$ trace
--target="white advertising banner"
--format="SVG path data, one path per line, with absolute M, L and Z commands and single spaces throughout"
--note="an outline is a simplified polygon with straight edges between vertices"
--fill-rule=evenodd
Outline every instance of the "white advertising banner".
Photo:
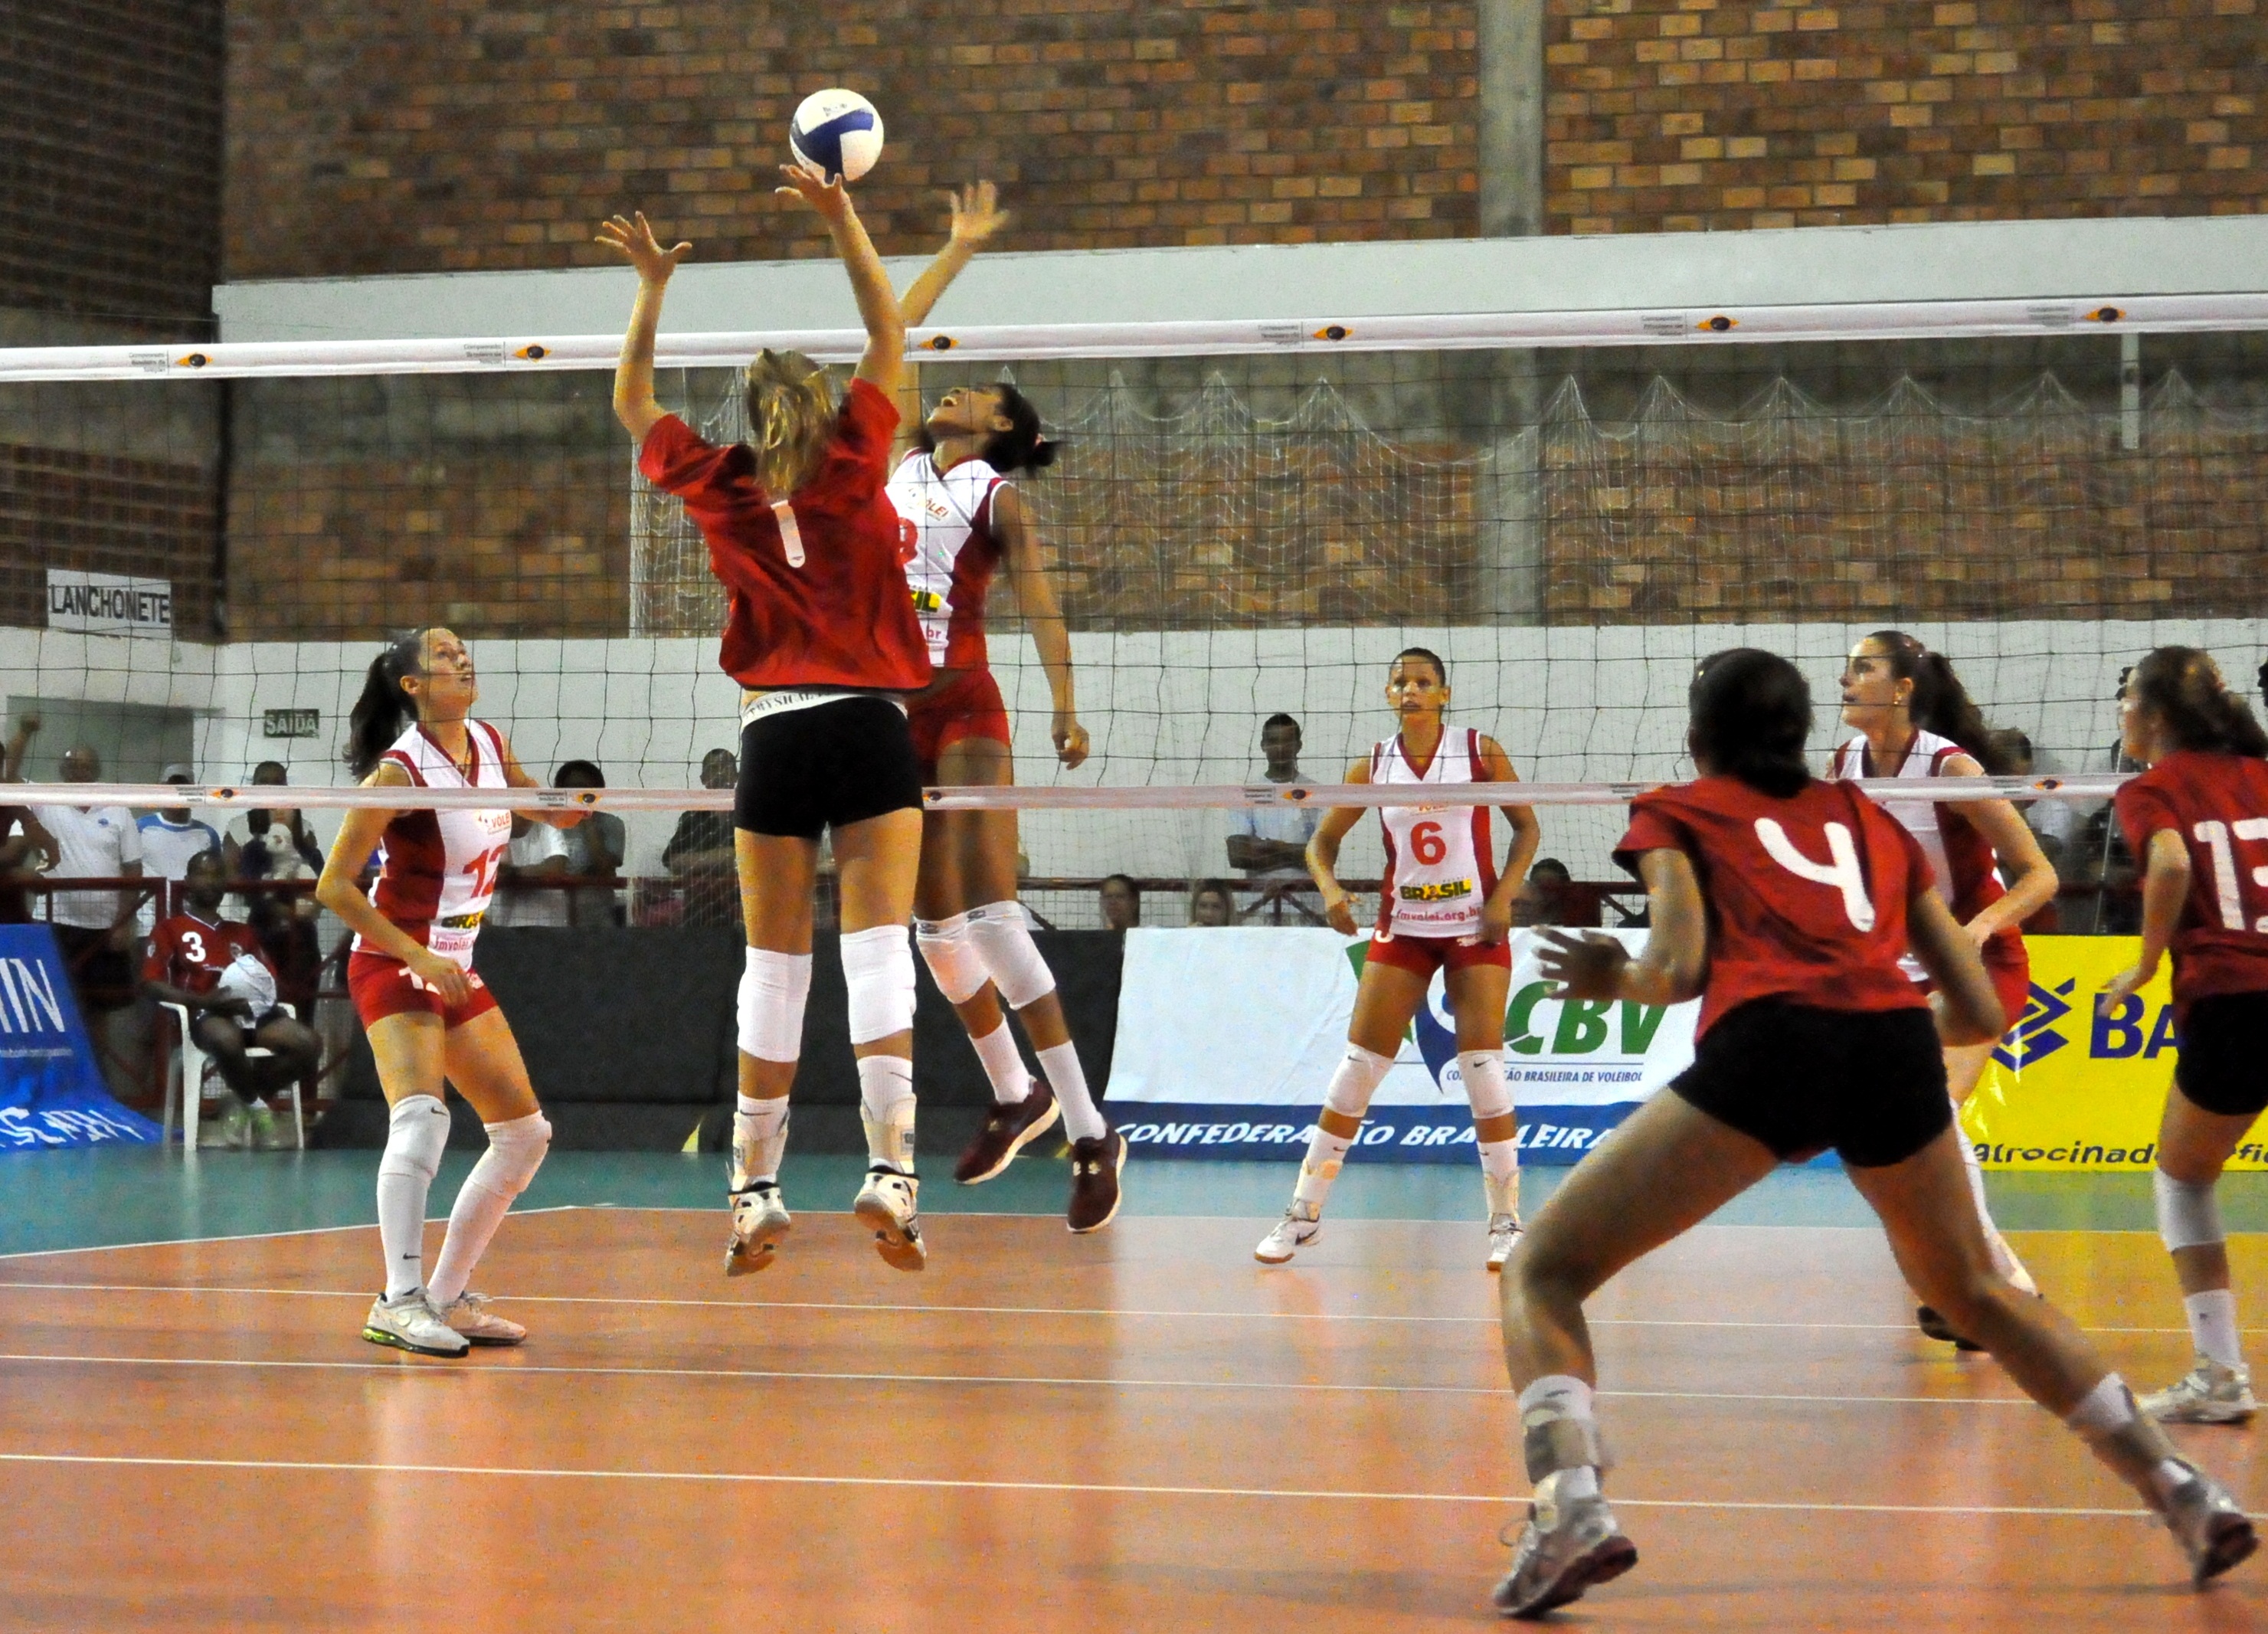
M 1127 935 L 1109 1095 L 1116 1119 L 1133 1145 L 1222 1158 L 1270 1156 L 1305 1143 L 1325 1086 L 1344 1051 L 1366 937 L 1350 940 L 1325 929 L 1223 928 L 1130 931 Z M 1521 1115 L 1522 1150 L 1535 1161 L 1572 1160 L 1690 1061 L 1697 1004 L 1665 1007 L 1551 999 L 1535 968 L 1534 935 L 1516 931 L 1506 1027 L 1508 1078 Z M 1457 1159 L 1473 1138 L 1441 983 L 1438 976 L 1376 1096 L 1361 1145 L 1399 1158 Z M 1634 948 L 1644 945 L 1643 931 L 1614 932 Z
M 170 637 L 173 630 L 173 594 L 170 580 L 137 578 L 50 568 L 48 571 L 48 627 L 51 629 L 123 637 Z

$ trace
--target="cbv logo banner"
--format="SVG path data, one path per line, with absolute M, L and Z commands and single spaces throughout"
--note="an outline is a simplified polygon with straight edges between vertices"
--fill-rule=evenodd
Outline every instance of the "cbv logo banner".
M 55 1149 L 116 1142 L 151 1143 L 161 1138 L 158 1126 L 113 1100 L 103 1084 L 70 983 L 67 968 L 49 928 L 44 924 L 0 925 L 0 1152 Z

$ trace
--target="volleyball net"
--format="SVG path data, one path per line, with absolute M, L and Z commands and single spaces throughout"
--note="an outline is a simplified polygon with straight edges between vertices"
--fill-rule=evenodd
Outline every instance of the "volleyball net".
M 1014 723 L 1018 791 L 937 791 L 936 805 L 1016 804 L 1031 873 L 1043 879 L 1233 877 L 1225 840 L 1237 810 L 1363 799 L 1334 785 L 1391 725 L 1381 691 L 1392 656 L 1419 644 L 1447 660 L 1454 720 L 1498 738 L 1543 808 L 1543 853 L 1600 880 L 1630 791 L 1684 775 L 1685 687 L 1698 657 L 1743 644 L 1786 652 L 1813 681 L 1821 752 L 1837 739 L 1836 681 L 1850 644 L 1874 628 L 1904 628 L 1952 659 L 1992 725 L 2029 741 L 2033 780 L 2000 790 L 2099 803 L 2113 784 L 2119 673 L 2151 646 L 2178 640 L 2212 649 L 2246 689 L 2268 643 L 2268 298 L 2083 301 L 1004 330 L 916 335 L 919 394 L 1005 379 L 1031 398 L 1062 451 L 1053 469 L 1021 482 L 1071 634 L 1087 763 L 1057 767 L 1047 681 L 1004 584 L 992 595 L 990 654 Z M 42 718 L 24 775 L 44 785 L 77 738 L 101 740 L 110 799 L 226 806 L 259 762 L 277 761 L 311 811 L 352 801 L 338 752 L 365 665 L 389 629 L 446 623 L 472 643 L 488 718 L 540 777 L 571 759 L 594 762 L 631 829 L 631 870 L 657 865 L 675 813 L 728 802 L 696 782 L 704 753 L 734 744 L 734 685 L 714 667 L 724 600 L 681 506 L 643 485 L 608 401 L 616 338 L 1 351 L 0 687 L 11 720 Z M 847 358 L 853 335 L 663 336 L 659 395 L 712 439 L 740 435 L 736 364 L 766 343 Z M 1282 713 L 1302 729 L 1294 782 L 1263 777 L 1262 725 Z M 178 761 L 204 793 L 162 795 L 146 785 Z M 1381 861 L 1366 823 L 1344 855 L 1350 878 Z

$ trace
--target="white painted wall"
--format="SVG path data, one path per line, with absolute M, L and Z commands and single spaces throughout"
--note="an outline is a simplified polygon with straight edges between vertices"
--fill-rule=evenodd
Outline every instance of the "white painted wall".
M 1049 778 L 1080 786 L 1238 783 L 1259 775 L 1258 723 L 1279 709 L 1302 718 L 1307 776 L 1332 780 L 1389 725 L 1381 695 L 1388 661 L 1406 644 L 1435 647 L 1450 663 L 1454 718 L 1498 737 L 1524 777 L 1551 781 L 1621 780 L 1679 772 L 1685 684 L 1697 658 L 1724 646 L 1751 644 L 1786 652 L 1803 665 L 1820 702 L 1818 747 L 1837 740 L 1832 704 L 1841 655 L 1867 625 L 1783 624 L 1534 629 L 1486 627 L 1155 632 L 1074 637 L 1081 713 L 1094 737 L 1094 757 L 1078 772 L 1054 772 L 1045 680 L 1027 639 L 996 637 L 994 656 L 1016 725 L 1018 762 L 1027 782 Z M 282 759 L 298 784 L 334 783 L 346 717 L 374 647 L 364 644 L 244 644 L 217 647 L 0 629 L 0 696 L 86 697 L 198 710 L 200 773 L 241 778 L 259 759 Z M 713 666 L 713 643 L 704 639 L 476 642 L 485 717 L 506 729 L 525 762 L 541 776 L 570 756 L 597 760 L 617 786 L 692 787 L 703 752 L 734 741 L 734 685 Z M 2030 732 L 2047 769 L 2108 769 L 2118 671 L 2153 646 L 2176 641 L 2208 647 L 2246 689 L 2268 644 L 2268 619 L 2103 622 L 2017 622 L 1910 627 L 1951 655 L 1992 722 Z M 1225 813 L 1027 813 L 1025 848 L 1042 875 L 1223 873 Z M 1620 826 L 1609 809 L 1545 811 L 1543 846 L 1584 877 L 1609 878 L 1607 854 Z M 260 736 L 261 711 L 285 706 L 322 710 L 321 739 L 273 742 Z M 665 813 L 630 813 L 632 871 L 656 869 L 673 821 Z M 1351 874 L 1376 869 L 1375 825 L 1364 823 L 1346 854 Z

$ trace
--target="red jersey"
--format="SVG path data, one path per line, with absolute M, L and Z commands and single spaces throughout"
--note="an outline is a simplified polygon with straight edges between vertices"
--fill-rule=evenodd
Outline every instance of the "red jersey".
M 1932 886 L 1929 864 L 1911 835 L 1862 793 L 1841 783 L 1814 781 L 1786 799 L 1768 795 L 1730 776 L 1714 776 L 1688 785 L 1651 791 L 1632 802 L 1630 827 L 1614 853 L 1617 862 L 1635 873 L 1639 853 L 1654 850 L 1679 850 L 1690 859 L 1707 903 L 1710 953 L 1697 1038 L 1726 1012 L 1753 999 L 1772 997 L 1829 1010 L 1876 1012 L 1926 1007 L 1927 999 L 1900 968 L 1907 946 L 1907 904 Z
M 210 991 L 229 965 L 241 953 L 249 953 L 267 963 L 266 956 L 251 928 L 244 924 L 208 920 L 190 910 L 167 918 L 155 928 L 143 972 L 144 980 L 163 983 L 201 996 Z
M 2170 945 L 2173 993 L 2177 1013 L 2198 998 L 2218 994 L 2268 990 L 2268 762 L 2236 754 L 2177 750 L 2120 787 L 2115 799 L 2116 813 L 2137 859 L 2146 863 L 2150 841 L 2160 830 L 2173 830 L 2188 848 L 2191 865 L 2191 887 Z
M 752 451 L 740 443 L 720 448 L 706 442 L 675 416 L 665 416 L 651 429 L 639 455 L 639 469 L 652 484 L 680 497 L 708 543 L 711 570 L 728 593 L 719 666 L 747 688 L 810 686 L 911 691 L 928 683 L 932 671 L 905 577 L 898 514 L 884 493 L 890 441 L 899 416 L 890 400 L 869 383 L 854 379 L 838 414 L 834 432 L 816 473 L 790 498 L 769 495 L 754 479 Z

